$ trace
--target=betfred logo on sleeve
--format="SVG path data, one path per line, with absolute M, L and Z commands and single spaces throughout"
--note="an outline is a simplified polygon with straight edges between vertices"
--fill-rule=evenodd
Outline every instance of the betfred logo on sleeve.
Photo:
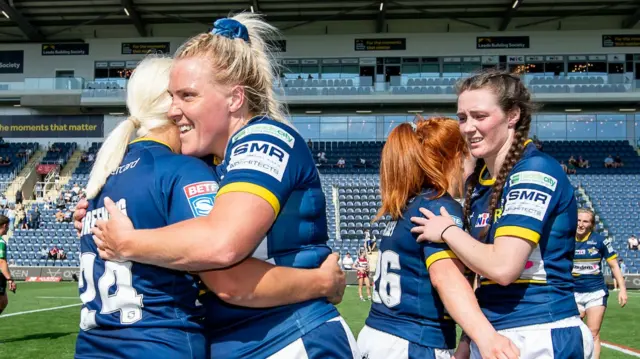
M 191 184 L 184 187 L 184 192 L 194 216 L 197 217 L 208 215 L 212 208 L 214 203 L 215 196 L 218 192 L 219 186 L 215 181 L 204 181 Z

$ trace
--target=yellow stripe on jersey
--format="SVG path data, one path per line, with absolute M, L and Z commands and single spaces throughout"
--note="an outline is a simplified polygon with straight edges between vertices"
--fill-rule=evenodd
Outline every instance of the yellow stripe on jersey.
M 278 199 L 272 192 L 265 188 L 261 186 L 252 183 L 244 182 L 237 182 L 226 185 L 219 189 L 216 198 L 226 193 L 237 192 L 250 193 L 258 196 L 266 200 L 272 207 L 277 217 L 280 210 L 280 204 Z
M 599 263 L 600 261 L 600 259 L 595 258 L 592 258 L 588 259 L 574 259 L 574 262 L 588 262 Z
M 499 227 L 496 231 L 494 238 L 497 238 L 503 236 L 511 236 L 521 238 L 532 242 L 537 245 L 540 239 L 540 234 L 534 231 L 527 228 L 516 226 L 502 226 L 504 227 Z
M 613 255 L 606 259 L 606 261 L 608 261 L 613 260 L 617 258 L 617 254 L 613 254 Z
M 523 279 L 519 279 L 515 281 L 511 284 L 547 284 L 547 280 L 533 280 Z M 481 281 L 482 286 L 483 285 L 494 285 L 499 284 L 494 281 L 488 280 L 485 280 Z
M 172 151 L 173 151 L 172 147 L 168 144 L 162 141 L 145 137 L 139 137 L 139 138 L 132 140 L 134 141 L 129 142 L 129 145 L 140 142 L 145 142 L 145 141 L 149 142 L 153 142 L 158 143 L 164 145 L 170 149 Z
M 453 251 L 449 250 L 446 250 L 433 254 L 426 259 L 426 265 L 427 269 L 434 263 L 439 260 L 444 259 L 456 259 L 457 257 Z

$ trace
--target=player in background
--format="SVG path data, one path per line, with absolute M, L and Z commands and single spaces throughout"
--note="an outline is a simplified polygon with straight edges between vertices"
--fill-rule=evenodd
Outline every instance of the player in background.
M 285 113 L 273 90 L 275 71 L 264 40 L 276 30 L 256 15 L 244 13 L 233 17 L 216 21 L 212 32 L 200 34 L 189 40 L 176 52 L 169 90 L 174 100 L 168 115 L 180 126 L 183 153 L 195 156 L 214 155 L 223 161 L 217 168 L 221 180 L 215 206 L 208 215 L 157 230 L 134 230 L 129 221 L 110 206 L 112 216 L 108 222 L 100 222 L 94 231 L 101 256 L 114 259 L 133 260 L 179 270 L 202 271 L 231 266 L 251 256 L 280 265 L 298 268 L 317 268 L 329 254 L 325 198 L 312 155 L 300 134 L 287 124 Z M 211 316 L 207 321 L 211 356 L 217 358 L 359 358 L 357 346 L 350 330 L 333 305 L 323 298 L 302 303 L 260 310 L 228 305 L 211 296 L 203 302 Z M 210 287 L 216 280 L 216 271 L 199 274 L 203 281 Z M 292 294 L 315 284 L 307 283 L 290 290 Z
M 6 291 L 7 289 L 7 282 L 9 285 L 9 289 L 15 293 L 16 289 L 16 285 L 11 276 L 7 261 L 7 243 L 4 237 L 8 231 L 9 221 L 8 217 L 0 214 L 0 315 L 8 305 L 8 299 Z
M 187 273 L 129 261 L 115 261 L 101 260 L 90 231 L 97 220 L 108 217 L 102 202 L 109 196 L 117 201 L 117 205 L 133 222 L 137 228 L 154 228 L 208 214 L 218 188 L 217 178 L 211 168 L 199 159 L 178 155 L 180 148 L 179 130 L 166 115 L 171 102 L 167 89 L 172 60 L 167 58 L 148 58 L 139 63 L 128 84 L 127 103 L 131 116 L 116 127 L 103 144 L 91 174 L 87 190 L 90 201 L 87 214 L 82 225 L 80 297 L 84 304 L 81 313 L 81 331 L 77 337 L 76 358 L 114 357 L 123 358 L 175 357 L 180 358 L 206 358 L 207 352 L 203 324 L 204 308 L 198 301 L 199 288 L 194 277 Z M 324 264 L 323 269 L 305 270 L 277 267 L 259 260 L 251 259 L 231 269 L 220 272 L 219 276 L 227 278 L 214 288 L 219 296 L 238 304 L 256 306 L 282 305 L 328 295 L 319 289 L 339 271 L 336 260 Z M 322 282 L 292 293 L 289 286 L 292 283 Z M 139 138 L 126 145 L 134 131 Z M 242 275 L 244 281 L 227 287 Z
M 627 304 L 627 293 L 623 275 L 617 261 L 617 254 L 611 243 L 611 239 L 607 239 L 599 234 L 594 232 L 595 218 L 594 212 L 586 208 L 580 208 L 578 212 L 577 230 L 575 239 L 576 243 L 573 270 L 573 274 L 575 281 L 575 299 L 582 318 L 586 317 L 586 324 L 591 331 L 594 339 L 594 358 L 600 359 L 601 346 L 599 334 L 606 309 L 609 292 L 604 278 L 601 265 L 604 259 L 610 267 L 613 277 L 618 281 L 620 289 L 617 300 L 622 308 Z
M 369 277 L 369 263 L 364 250 L 361 250 L 358 258 L 354 266 L 357 272 L 358 284 L 358 290 L 359 296 L 361 301 L 365 301 L 362 292 L 363 283 L 366 287 L 367 299 L 371 301 L 371 285 Z
M 458 114 L 460 131 L 467 142 L 472 155 L 478 159 L 474 172 L 467 182 L 463 218 L 470 234 L 453 226 L 455 222 L 444 208 L 433 211 L 421 209 L 426 218 L 417 216 L 412 219 L 418 225 L 412 231 L 419 234 L 419 239 L 439 243 L 446 243 L 460 260 L 480 277 L 481 284 L 476 293 L 480 307 L 495 329 L 512 340 L 520 349 L 520 358 L 591 358 L 593 354 L 593 339 L 588 329 L 580 319 L 573 295 L 574 287 L 572 274 L 577 214 L 577 206 L 571 183 L 556 160 L 538 150 L 528 137 L 533 107 L 529 93 L 519 77 L 498 70 L 489 70 L 461 81 L 458 91 Z M 472 358 L 481 358 L 476 342 L 472 346 Z
M 462 209 L 452 196 L 461 196 L 463 159 L 468 151 L 455 120 L 445 118 L 419 119 L 415 124 L 401 124 L 390 133 L 382 153 L 380 174 L 382 206 L 375 219 L 390 215 L 392 220 L 382 233 L 378 265 L 374 278 L 374 290 L 373 303 L 365 326 L 358 336 L 358 344 L 363 355 L 369 359 L 450 358 L 456 345 L 456 322 L 478 343 L 485 359 L 518 357 L 518 350 L 510 341 L 496 332 L 482 313 L 474 296 L 472 289 L 463 275 L 464 267 L 446 244 L 418 243 L 411 231 L 413 225 L 409 218 L 419 215 L 420 207 L 435 209 L 444 206 L 456 216 L 458 225 L 462 227 Z M 456 355 L 457 359 L 469 357 L 469 345 L 463 341 Z

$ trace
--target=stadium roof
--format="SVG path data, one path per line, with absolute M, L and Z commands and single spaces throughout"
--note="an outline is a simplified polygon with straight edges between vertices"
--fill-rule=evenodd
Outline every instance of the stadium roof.
M 284 30 L 319 21 L 375 21 L 377 32 L 384 32 L 384 23 L 388 20 L 423 19 L 446 19 L 477 27 L 479 31 L 524 30 L 539 23 L 585 16 L 620 16 L 620 28 L 633 28 L 640 19 L 640 1 L 600 0 L 354 0 L 349 1 L 343 0 L 0 0 L 0 8 L 5 16 L 0 16 L 0 42 L 25 41 L 43 42 L 49 39 L 73 39 L 73 28 L 85 26 L 106 26 L 129 25 L 137 30 L 137 36 L 150 36 L 149 25 L 186 23 L 209 27 L 213 19 L 226 16 L 231 12 L 253 11 L 265 14 L 268 20 Z M 476 19 L 494 19 L 499 26 L 491 27 Z M 509 24 L 513 18 L 528 18 L 528 23 Z

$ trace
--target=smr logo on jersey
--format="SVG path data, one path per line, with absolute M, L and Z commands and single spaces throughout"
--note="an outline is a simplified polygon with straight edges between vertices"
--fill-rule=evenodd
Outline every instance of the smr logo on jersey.
M 208 215 L 212 208 L 214 203 L 215 196 L 218 191 L 219 187 L 217 183 L 213 181 L 206 181 L 202 182 L 194 183 L 184 187 L 184 191 L 194 216 L 197 217 Z
M 241 169 L 246 169 L 259 171 L 269 175 L 281 182 L 289 160 L 289 154 L 277 145 L 263 141 L 249 141 L 235 146 L 232 151 L 227 169 L 228 172 Z
M 548 194 L 541 191 L 530 189 L 513 189 L 507 194 L 507 198 L 502 215 L 505 216 L 510 214 L 513 215 L 520 215 L 530 217 L 542 221 L 546 213 L 552 197 Z

